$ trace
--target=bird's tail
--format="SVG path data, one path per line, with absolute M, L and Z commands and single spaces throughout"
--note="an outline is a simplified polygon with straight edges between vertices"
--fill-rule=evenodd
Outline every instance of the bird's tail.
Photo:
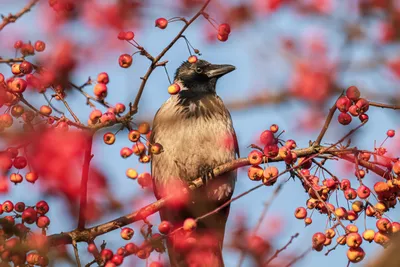
M 188 233 L 184 231 L 178 231 L 172 235 L 167 240 L 167 246 L 171 267 L 185 267 L 189 266 L 204 267 L 224 267 L 224 263 L 222 255 L 222 251 L 224 239 L 225 226 L 229 212 L 229 205 L 216 213 L 198 221 L 195 231 Z M 170 209 L 169 215 L 172 215 Z M 161 213 L 166 213 L 166 211 Z
M 222 255 L 222 249 L 221 240 L 217 238 L 214 234 L 197 233 L 188 237 L 181 233 L 170 238 L 167 242 L 168 251 L 171 267 L 185 267 L 189 266 L 204 267 L 224 267 L 224 263 Z

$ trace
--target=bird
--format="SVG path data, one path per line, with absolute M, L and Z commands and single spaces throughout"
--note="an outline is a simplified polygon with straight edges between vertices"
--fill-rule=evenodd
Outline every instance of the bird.
M 173 194 L 177 183 L 187 187 L 194 179 L 201 177 L 206 185 L 190 192 L 188 201 L 182 206 L 165 206 L 160 211 L 160 217 L 162 221 L 167 221 L 172 224 L 173 229 L 179 228 L 187 218 L 196 218 L 214 210 L 231 199 L 234 190 L 237 174 L 236 170 L 212 179 L 213 175 L 213 168 L 231 161 L 239 157 L 238 143 L 231 116 L 221 98 L 217 95 L 216 88 L 217 82 L 222 76 L 236 69 L 233 65 L 225 64 L 219 65 L 210 63 L 205 60 L 199 59 L 195 62 L 184 61 L 176 71 L 173 82 L 181 88 L 179 93 L 171 96 L 159 109 L 155 115 L 149 144 L 159 143 L 164 151 L 157 155 L 152 156 L 151 168 L 154 194 L 157 199 Z M 198 221 L 191 239 L 185 240 L 196 240 L 196 248 L 188 249 L 183 249 L 179 242 L 183 242 L 181 237 L 186 238 L 185 234 L 169 237 L 166 242 L 171 267 L 201 266 L 224 267 L 222 252 L 226 224 L 231 206 L 228 205 L 222 209 Z

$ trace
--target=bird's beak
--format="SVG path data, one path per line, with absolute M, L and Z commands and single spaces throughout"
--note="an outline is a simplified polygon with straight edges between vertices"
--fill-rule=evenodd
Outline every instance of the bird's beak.
M 206 74 L 208 78 L 212 78 L 217 77 L 217 78 L 221 77 L 226 74 L 236 69 L 235 66 L 226 64 L 222 65 L 211 65 L 205 73 Z

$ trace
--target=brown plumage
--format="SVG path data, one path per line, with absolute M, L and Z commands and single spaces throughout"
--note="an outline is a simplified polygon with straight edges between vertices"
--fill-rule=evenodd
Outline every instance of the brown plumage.
M 173 194 L 178 184 L 187 185 L 193 180 L 199 177 L 205 176 L 215 167 L 235 159 L 238 154 L 237 141 L 230 114 L 216 93 L 215 89 L 218 78 L 235 69 L 230 65 L 213 65 L 200 59 L 197 63 L 184 62 L 175 74 L 175 82 L 179 84 L 183 90 L 178 94 L 170 97 L 157 112 L 154 119 L 151 143 L 160 143 L 163 147 L 163 152 L 158 155 L 154 155 L 152 161 L 152 172 L 155 196 L 159 199 L 166 194 Z M 225 227 L 229 212 L 229 205 L 219 212 L 199 221 L 196 229 L 190 236 L 198 242 L 194 249 L 182 249 L 182 243 L 189 241 L 179 233 L 168 240 L 167 245 L 171 266 L 176 267 L 188 266 L 192 263 L 196 263 L 196 266 L 210 266 L 223 267 L 222 250 Z M 196 218 L 213 210 L 231 198 L 235 186 L 236 172 L 232 172 L 212 180 L 205 186 L 191 193 L 186 205 L 166 207 L 160 211 L 161 220 L 165 220 L 171 222 L 175 228 L 180 227 L 186 218 Z

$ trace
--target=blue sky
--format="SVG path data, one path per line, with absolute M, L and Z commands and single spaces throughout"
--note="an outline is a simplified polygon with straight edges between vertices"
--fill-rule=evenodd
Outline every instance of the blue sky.
M 282 10 L 277 14 L 264 18 L 258 18 L 254 24 L 233 30 L 228 42 L 208 44 L 203 35 L 203 28 L 205 21 L 201 18 L 191 26 L 185 34 L 192 44 L 202 52 L 202 58 L 215 63 L 225 63 L 235 65 L 237 70 L 218 81 L 217 92 L 225 102 L 247 98 L 268 88 L 272 91 L 281 90 L 283 84 L 288 80 L 291 67 L 279 52 L 279 35 L 300 36 L 322 30 L 328 38 L 333 56 L 340 51 L 343 35 L 338 24 L 316 17 L 305 20 L 299 16 L 295 16 L 288 10 Z M 247 146 L 252 143 L 259 133 L 274 123 L 286 131 L 282 138 L 295 139 L 300 147 L 308 146 L 308 141 L 316 138 L 318 131 L 297 127 L 297 122 L 307 116 L 308 104 L 296 101 L 291 101 L 277 105 L 266 105 L 242 111 L 232 111 L 232 116 L 238 137 L 242 157 L 250 151 Z M 281 256 L 299 254 L 311 244 L 311 237 L 314 232 L 325 231 L 326 217 L 315 213 L 313 217 L 313 224 L 305 229 L 303 222 L 295 219 L 293 214 L 296 207 L 305 205 L 307 197 L 299 182 L 290 180 L 284 186 L 282 192 L 278 195 L 270 209 L 262 227 L 268 236 L 274 236 L 273 241 L 278 249 L 285 244 L 295 232 L 301 234 Z M 110 76 L 109 95 L 106 100 L 111 103 L 122 102 L 126 104 L 133 100 L 149 62 L 145 57 L 135 56 L 133 65 L 128 69 L 121 69 L 116 62 L 119 54 L 134 52 L 128 44 L 119 49 L 114 49 L 100 55 L 98 62 L 81 64 L 74 73 L 73 80 L 76 84 L 81 84 L 90 76 L 94 78 L 99 72 L 106 71 Z M 117 142 L 111 147 L 102 144 L 100 133 L 96 138 L 93 163 L 105 172 L 118 199 L 128 202 L 134 196 L 142 193 L 136 182 L 125 179 L 125 170 L 130 167 L 136 168 L 140 171 L 149 170 L 149 166 L 139 165 L 134 157 L 126 160 L 119 157 L 120 148 L 129 144 L 125 132 L 117 136 Z M 146 8 L 142 29 L 135 31 L 137 41 L 154 56 L 163 49 L 175 35 L 182 26 L 178 23 L 171 24 L 163 31 L 153 27 L 154 19 L 161 16 L 170 17 L 178 15 L 174 9 L 167 9 L 162 5 L 155 5 L 155 8 Z M 15 31 L 24 36 L 23 40 L 35 40 L 40 39 L 48 43 L 48 53 L 56 40 L 40 29 L 41 14 L 36 9 L 18 21 L 16 25 L 8 25 L 0 34 L 0 57 L 11 57 L 14 53 L 9 47 L 13 45 Z M 340 84 L 344 87 L 355 84 L 371 92 L 393 94 L 396 89 L 396 82 L 384 69 L 350 71 L 339 76 Z M 373 109 L 369 113 L 370 121 L 353 141 L 362 148 L 372 149 L 374 140 L 383 141 L 387 129 L 396 128 L 395 119 L 398 112 Z M 263 187 L 233 203 L 227 229 L 228 242 L 236 215 L 245 215 L 249 227 L 254 227 L 263 208 L 263 204 L 274 190 L 270 187 Z M 136 118 L 148 118 L 153 116 L 158 108 L 169 96 L 167 92 L 168 81 L 162 68 L 155 70 L 147 84 Z M 313 252 L 295 266 L 343 266 L 347 264 L 346 251 L 344 247 L 339 247 L 327 258 L 321 253 Z M 85 44 L 91 44 L 94 52 L 102 37 L 97 35 L 90 29 L 76 23 L 62 28 L 58 34 L 69 37 Z M 60 213 L 63 209 L 63 202 L 53 198 L 49 216 L 52 221 L 48 232 L 53 233 L 68 230 L 76 223 Z M 34 203 L 42 198 L 33 185 L 24 184 L 14 187 L 8 196 L 0 196 L 0 201 L 12 199 Z M 167 66 L 170 74 L 188 57 L 186 46 L 182 39 L 164 56 L 169 62 Z M 325 139 L 326 143 L 333 143 L 359 122 L 353 122 L 350 127 L 339 126 L 335 120 Z M 84 122 L 90 109 L 84 105 L 84 99 L 77 93 L 70 105 Z M 376 56 L 370 44 L 360 42 L 354 50 L 354 57 L 361 60 Z M 246 168 L 239 172 L 236 195 L 256 185 L 247 178 Z M 26 1 L 2 0 L 0 4 L 1 13 L 16 12 Z M 116 231 L 98 238 L 98 245 L 104 237 L 111 248 L 117 248 L 124 243 L 119 237 L 119 233 Z M 226 266 L 236 266 L 239 255 L 226 249 L 225 256 Z M 367 253 L 366 260 L 382 250 L 377 244 L 364 244 L 363 247 Z M 275 231 L 276 218 L 280 218 L 282 232 L 272 234 L 268 229 Z M 102 222 L 116 217 L 120 214 L 106 214 Z M 340 169 L 336 172 L 341 175 L 354 178 L 352 173 L 346 173 Z M 392 219 L 399 220 L 399 213 L 395 211 L 390 213 Z M 326 114 L 334 99 L 331 99 L 324 109 Z M 3 64 L 0 71 L 9 74 L 9 70 Z M 342 18 L 347 15 L 339 12 L 334 17 Z M 384 51 L 389 55 L 394 51 L 393 47 Z M 158 222 L 158 215 L 152 215 L 152 221 Z M 35 104 L 42 104 L 44 100 L 34 99 Z M 366 220 L 369 226 L 374 228 L 374 222 Z M 135 229 L 139 229 L 141 223 L 134 223 Z M 244 266 L 252 266 L 251 262 L 246 260 Z M 371 183 L 375 179 L 373 174 L 369 174 Z M 339 165 L 334 164 L 327 165 L 332 169 Z M 80 244 L 81 251 L 86 249 L 84 244 Z M 128 206 L 123 213 L 130 211 Z M 375 35 L 372 28 L 370 34 Z M 393 139 L 393 144 L 399 142 Z

